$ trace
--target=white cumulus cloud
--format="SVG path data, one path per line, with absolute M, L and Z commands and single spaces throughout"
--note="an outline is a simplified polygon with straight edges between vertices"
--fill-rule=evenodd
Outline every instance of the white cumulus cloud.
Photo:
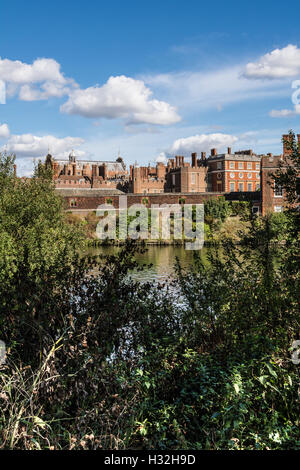
M 8 125 L 4 123 L 5 124 L 1 124 L 0 122 L 0 138 L 4 138 L 5 139 L 9 137 L 10 133 Z
M 202 151 L 208 152 L 211 148 L 216 148 L 220 151 L 225 149 L 228 146 L 230 146 L 237 142 L 238 138 L 232 135 L 219 133 L 213 134 L 201 134 L 175 140 L 174 142 L 168 150 L 168 154 L 173 155 L 179 155 L 190 156 L 193 151 L 199 153 Z
M 291 44 L 281 49 L 275 49 L 271 52 L 264 55 L 256 62 L 251 62 L 246 65 L 243 75 L 249 79 L 279 79 L 297 76 L 300 72 L 300 49 L 295 45 Z
M 53 97 L 60 97 L 67 94 L 78 85 L 70 78 L 66 78 L 60 69 L 60 64 L 52 58 L 40 58 L 35 60 L 31 65 L 18 60 L 0 59 L 0 80 L 3 80 L 7 85 L 7 92 L 8 96 L 12 96 L 19 92 L 19 99 L 27 101 L 44 100 Z
M 30 134 L 23 134 L 21 135 L 11 135 L 6 144 L 1 150 L 5 150 L 9 153 L 15 153 L 17 157 L 21 157 L 44 158 L 48 152 L 49 148 L 51 154 L 56 157 L 66 157 L 70 153 L 72 149 L 77 147 L 84 143 L 83 139 L 76 137 L 72 137 L 58 138 L 51 135 L 41 136 L 37 136 Z M 76 149 L 76 154 L 80 156 L 84 154 L 84 152 Z
M 121 118 L 125 120 L 127 125 L 141 123 L 166 125 L 173 124 L 181 120 L 175 107 L 166 102 L 153 99 L 151 90 L 145 86 L 143 81 L 124 76 L 117 76 L 115 77 L 110 77 L 106 83 L 101 87 L 97 86 L 90 87 L 86 89 L 75 90 L 70 93 L 68 101 L 61 106 L 61 111 L 70 114 L 78 114 L 90 118 L 97 118 L 101 117 L 109 119 Z
M 275 118 L 279 118 L 284 117 L 282 118 L 288 117 L 292 117 L 300 114 L 300 105 L 295 105 L 294 109 L 289 109 L 275 110 L 271 110 L 269 114 L 271 117 Z
M 161 152 L 157 157 L 155 161 L 157 163 L 166 163 L 167 161 L 166 153 L 165 152 Z

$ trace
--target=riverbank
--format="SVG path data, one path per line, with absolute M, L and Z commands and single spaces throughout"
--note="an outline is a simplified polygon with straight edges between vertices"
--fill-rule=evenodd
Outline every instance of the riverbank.
M 203 223 L 204 237 L 204 243 L 207 247 L 211 244 L 220 243 L 230 239 L 238 245 L 243 237 L 248 233 L 250 225 L 249 219 L 239 215 L 229 215 L 223 220 L 217 217 L 207 216 L 207 222 Z M 79 215 L 72 213 L 66 213 L 66 219 L 68 223 L 82 229 L 87 240 L 87 244 L 94 247 L 99 246 L 121 246 L 125 244 L 125 239 L 108 239 L 102 240 L 98 238 L 96 232 L 98 223 L 100 218 L 96 216 L 96 212 L 91 212 L 86 215 Z M 159 238 L 154 238 L 138 239 L 135 241 L 139 244 L 162 246 L 184 246 L 188 240 L 183 237 L 183 239 L 174 238 L 174 231 L 173 220 L 171 217 L 170 226 L 170 236 L 168 239 L 162 238 L 162 232 L 159 233 Z M 150 220 L 149 219 L 148 228 L 149 234 L 151 231 Z M 127 220 L 127 230 L 131 221 Z M 118 238 L 118 230 L 117 228 L 116 235 Z M 195 224 L 193 224 L 193 230 L 195 230 Z M 118 219 L 117 226 L 118 227 Z

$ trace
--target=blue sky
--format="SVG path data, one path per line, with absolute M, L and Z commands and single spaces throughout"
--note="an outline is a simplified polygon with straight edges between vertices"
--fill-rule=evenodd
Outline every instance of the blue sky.
M 283 3 L 268 1 L 257 2 L 218 1 L 212 2 L 163 0 L 147 2 L 134 0 L 107 2 L 86 0 L 41 2 L 1 1 L 0 58 L 0 80 L 6 84 L 6 104 L 0 104 L 0 149 L 16 153 L 19 174 L 30 174 L 34 158 L 44 157 L 49 148 L 54 156 L 65 156 L 74 148 L 78 155 L 96 159 L 115 159 L 119 151 L 128 164 L 136 161 L 145 164 L 175 153 L 188 155 L 193 151 L 207 151 L 214 146 L 221 152 L 229 145 L 235 150 L 252 147 L 258 153 L 281 152 L 281 134 L 291 129 L 300 132 L 300 100 L 292 102 L 292 93 L 300 89 L 300 60 L 299 2 L 289 1 Z

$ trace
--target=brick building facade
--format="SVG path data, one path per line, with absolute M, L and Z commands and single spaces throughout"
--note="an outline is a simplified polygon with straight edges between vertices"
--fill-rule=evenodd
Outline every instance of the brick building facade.
M 128 172 L 122 158 L 120 156 L 115 162 L 111 161 L 99 161 L 79 160 L 72 151 L 68 159 L 55 159 L 49 154 L 47 155 L 45 163 L 52 169 L 54 181 L 57 188 L 94 188 L 113 189 L 122 188 L 128 181 Z
M 244 192 L 259 191 L 260 187 L 260 168 L 261 156 L 254 154 L 252 150 L 247 150 L 236 152 L 233 155 L 229 147 L 226 154 L 217 154 L 217 149 L 212 149 L 210 157 L 207 158 L 208 172 L 208 190 L 215 192 Z
M 177 203 L 182 195 L 195 195 L 195 201 L 201 201 L 201 194 L 211 197 L 223 194 L 231 198 L 239 199 L 243 195 L 248 200 L 252 201 L 253 210 L 261 212 L 264 216 L 268 211 L 278 212 L 284 209 L 284 196 L 282 188 L 273 187 L 271 174 L 277 170 L 279 162 L 284 162 L 291 152 L 287 145 L 288 135 L 283 135 L 283 154 L 278 156 L 269 155 L 256 155 L 251 149 L 232 153 L 229 147 L 226 153 L 218 154 L 216 149 L 212 149 L 210 155 L 207 159 L 205 152 L 201 152 L 201 158 L 197 159 L 197 153 L 191 154 L 191 162 L 186 162 L 184 156 L 169 158 L 166 165 L 160 162 L 153 166 L 144 167 L 136 165 L 131 165 L 129 175 L 123 160 L 119 157 L 115 162 L 78 160 L 72 151 L 68 160 L 56 160 L 49 154 L 46 158 L 46 164 L 51 166 L 53 171 L 55 184 L 57 189 L 78 189 L 76 197 L 72 195 L 68 200 L 69 207 L 79 208 L 89 201 L 87 209 L 96 208 L 97 201 L 105 202 L 108 194 L 115 197 L 120 194 L 136 195 L 136 201 L 141 203 L 144 196 L 161 195 L 164 202 Z M 83 190 L 90 190 L 82 200 Z M 300 133 L 297 138 L 300 147 Z
M 271 154 L 262 157 L 261 170 L 261 209 L 262 215 L 266 215 L 268 211 L 269 212 L 279 212 L 283 211 L 285 202 L 284 199 L 284 195 L 282 187 L 276 186 L 273 181 L 272 174 L 276 172 L 279 162 L 284 162 L 284 155 L 274 156 Z
M 156 167 L 151 167 L 150 165 L 147 167 L 141 167 L 137 165 L 134 166 L 130 165 L 130 180 L 129 191 L 135 194 L 140 193 L 146 194 L 151 193 L 163 193 L 165 190 L 165 182 L 166 168 L 163 163 L 157 163 Z
M 141 193 L 145 194 L 166 193 L 177 192 L 175 193 L 188 192 L 207 192 L 207 186 L 206 180 L 207 176 L 207 169 L 205 157 L 200 160 L 197 159 L 197 153 L 192 153 L 192 163 L 185 162 L 184 156 L 177 156 L 168 160 L 167 165 L 163 163 L 157 163 L 156 167 L 141 167 L 137 165 L 130 167 L 130 187 L 129 192 L 136 194 Z
M 183 156 L 176 156 L 175 159 L 169 159 L 167 167 L 166 180 L 166 191 L 180 193 L 180 192 L 187 193 L 203 193 L 207 192 L 207 168 L 205 154 L 202 154 L 202 160 L 197 160 L 197 153 L 193 153 L 191 163 L 185 162 Z

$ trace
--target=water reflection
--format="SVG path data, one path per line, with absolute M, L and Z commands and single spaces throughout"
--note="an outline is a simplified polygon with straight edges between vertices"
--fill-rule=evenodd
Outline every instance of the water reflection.
M 145 253 L 137 253 L 135 256 L 137 262 L 140 266 L 144 264 L 150 265 L 141 272 L 133 271 L 132 273 L 132 277 L 141 281 L 148 281 L 165 282 L 173 279 L 175 272 L 174 267 L 177 257 L 184 268 L 187 268 L 193 264 L 194 256 L 194 251 L 185 250 L 183 246 L 164 246 L 148 245 Z M 115 253 L 121 248 L 115 247 L 104 246 L 102 247 L 94 248 L 89 250 L 89 254 L 96 255 L 101 254 L 101 255 L 105 254 L 110 255 Z M 205 261 L 206 258 L 207 248 L 203 248 L 200 252 L 201 258 Z

